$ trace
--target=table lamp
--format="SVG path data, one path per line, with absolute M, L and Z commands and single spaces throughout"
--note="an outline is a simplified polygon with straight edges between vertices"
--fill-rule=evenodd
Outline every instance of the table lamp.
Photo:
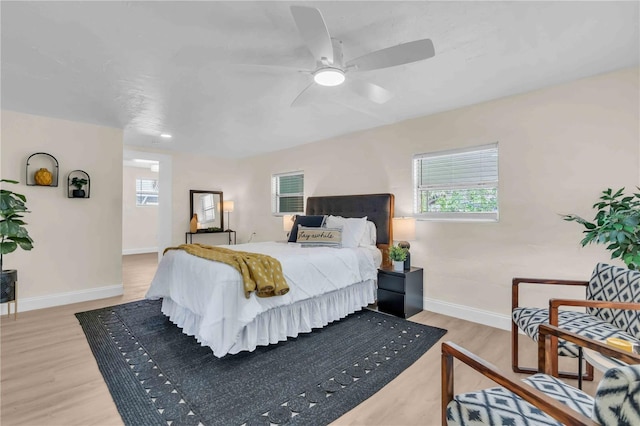
M 415 218 L 411 217 L 400 217 L 398 218 L 393 218 L 393 236 L 394 240 L 398 241 L 398 245 L 407 251 L 407 256 L 404 265 L 404 270 L 409 270 L 411 266 L 409 247 L 410 248 L 409 240 L 415 240 L 416 236 L 415 223 Z
M 283 231 L 287 232 L 287 237 L 289 236 L 295 220 L 295 216 L 293 215 L 283 215 L 282 217 Z
M 234 201 L 223 201 L 223 212 L 227 212 L 227 229 L 224 231 L 230 231 L 230 219 L 229 221 L 230 212 L 234 212 Z

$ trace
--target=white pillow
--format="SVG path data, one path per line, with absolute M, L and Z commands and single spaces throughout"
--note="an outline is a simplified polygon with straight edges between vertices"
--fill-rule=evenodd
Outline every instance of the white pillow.
M 372 222 L 367 220 L 366 223 L 365 231 L 360 241 L 359 246 L 376 246 L 377 238 L 377 232 L 375 224 Z
M 366 230 L 367 217 L 361 218 L 346 218 L 338 216 L 333 216 L 329 215 L 326 220 L 324 226 L 330 228 L 342 227 L 342 248 L 353 248 L 358 247 L 363 236 Z

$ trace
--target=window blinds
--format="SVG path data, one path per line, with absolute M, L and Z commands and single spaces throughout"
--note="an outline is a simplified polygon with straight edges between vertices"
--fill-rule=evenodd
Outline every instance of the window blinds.
M 302 213 L 304 210 L 304 176 L 303 172 L 292 172 L 283 174 L 273 175 L 272 186 L 273 198 L 273 213 Z
M 498 180 L 498 143 L 464 150 L 449 151 L 427 154 L 421 154 L 414 157 L 419 163 L 417 168 L 418 176 L 418 186 L 423 189 L 467 189 L 473 187 L 496 187 Z
M 149 179 L 136 179 L 136 191 L 138 192 L 153 193 L 157 193 L 158 191 L 158 185 L 157 180 Z

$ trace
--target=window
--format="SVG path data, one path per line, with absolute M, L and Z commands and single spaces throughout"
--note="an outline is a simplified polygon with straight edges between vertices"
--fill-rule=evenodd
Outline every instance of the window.
M 415 155 L 413 163 L 415 196 L 415 213 L 424 218 L 439 219 L 473 219 L 498 220 L 498 143 L 471 148 Z
M 154 179 L 136 179 L 136 206 L 154 205 L 158 205 L 158 181 Z
M 304 213 L 304 176 L 303 172 L 290 172 L 292 173 L 277 174 L 272 176 L 272 210 L 274 214 Z

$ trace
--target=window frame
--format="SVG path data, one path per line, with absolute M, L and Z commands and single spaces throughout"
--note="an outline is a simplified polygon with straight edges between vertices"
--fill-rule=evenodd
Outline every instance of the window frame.
M 136 207 L 140 207 L 159 206 L 159 180 L 151 178 L 136 178 L 136 186 L 135 190 L 136 198 Z M 142 188 L 142 181 L 152 181 L 155 188 L 155 192 L 149 191 L 145 191 L 142 189 L 138 190 L 138 187 Z M 139 197 L 143 196 L 141 197 L 155 196 L 157 201 L 154 203 L 139 203 Z
M 271 195 L 272 203 L 272 214 L 276 216 L 304 214 L 304 171 L 294 171 L 293 172 L 277 173 L 272 174 L 271 182 L 272 196 Z M 302 182 L 302 192 L 294 193 L 286 193 L 286 195 L 280 193 L 280 178 L 291 176 L 297 176 L 297 175 L 301 176 Z M 301 201 L 302 211 L 280 211 L 280 197 L 289 197 L 300 197 Z
M 474 222 L 478 221 L 491 222 L 498 222 L 500 209 L 499 194 L 499 145 L 497 141 L 494 143 L 464 148 L 424 153 L 414 155 L 412 161 L 414 201 L 414 214 L 417 220 Z M 448 185 L 443 184 L 440 188 L 428 185 L 421 185 L 421 174 L 422 160 L 428 158 L 451 156 L 482 151 L 495 151 L 495 166 L 496 172 L 494 181 L 467 183 L 463 184 L 452 182 Z M 474 188 L 495 188 L 496 194 L 496 212 L 421 212 L 421 193 L 426 190 L 436 190 L 471 189 Z

